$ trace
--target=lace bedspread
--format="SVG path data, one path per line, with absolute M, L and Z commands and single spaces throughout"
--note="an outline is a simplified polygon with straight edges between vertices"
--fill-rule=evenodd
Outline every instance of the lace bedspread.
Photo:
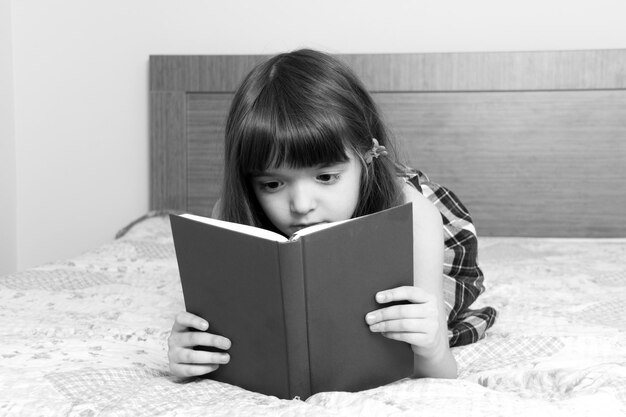
M 168 218 L 152 217 L 134 226 L 124 237 L 73 259 L 52 263 L 0 278 L 0 415 L 75 415 L 79 416 L 112 415 L 147 416 L 161 415 L 214 416 L 255 415 L 308 416 L 369 415 L 472 416 L 534 416 L 625 415 L 626 407 L 626 239 L 566 239 L 480 238 L 480 259 L 486 278 L 487 290 L 475 306 L 490 305 L 498 309 L 498 320 L 485 339 L 473 345 L 453 349 L 460 371 L 458 380 L 403 380 L 387 386 L 356 393 L 332 392 L 317 394 L 306 400 L 280 400 L 207 379 L 177 379 L 168 373 L 166 341 L 175 313 L 184 309 Z

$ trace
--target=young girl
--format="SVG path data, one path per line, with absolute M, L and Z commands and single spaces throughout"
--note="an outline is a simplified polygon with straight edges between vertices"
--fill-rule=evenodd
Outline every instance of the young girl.
M 298 230 L 316 223 L 342 220 L 371 213 L 409 202 L 413 205 L 414 251 L 414 286 L 391 288 L 374 294 L 381 309 L 364 313 L 364 319 L 373 333 L 410 344 L 414 353 L 414 376 L 455 378 L 458 371 L 449 347 L 471 343 L 482 338 L 495 319 L 496 311 L 489 307 L 477 311 L 468 308 L 483 290 L 483 275 L 477 264 L 477 239 L 469 213 L 454 194 L 429 180 L 423 173 L 407 168 L 396 161 L 394 149 L 372 98 L 349 68 L 333 57 L 310 49 L 275 56 L 252 70 L 235 94 L 226 124 L 225 175 L 221 199 L 213 210 L 213 216 L 224 220 L 263 227 L 289 236 Z M 208 321 L 186 312 L 177 315 L 169 339 L 170 370 L 177 376 L 205 375 L 230 361 L 228 353 L 194 350 L 195 346 L 215 347 L 227 350 L 231 343 L 227 338 L 210 333 Z M 385 303 L 402 300 L 411 303 L 384 307 Z

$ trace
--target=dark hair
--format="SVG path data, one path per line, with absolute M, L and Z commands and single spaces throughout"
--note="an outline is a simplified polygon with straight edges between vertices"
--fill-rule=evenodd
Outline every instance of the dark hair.
M 321 52 L 310 50 L 299 50 L 289 53 L 279 54 L 255 67 L 246 77 L 235 94 L 227 119 L 225 137 L 225 166 L 221 205 L 221 217 L 225 220 L 276 230 L 266 217 L 257 200 L 251 182 L 252 175 L 284 164 L 291 168 L 311 167 L 320 164 L 348 161 L 347 151 L 351 150 L 361 161 L 362 173 L 359 203 L 353 216 L 368 214 L 397 205 L 402 193 L 397 178 L 399 167 L 395 162 L 393 147 L 375 104 L 367 91 L 350 69 L 337 59 Z M 389 155 L 375 159 L 367 165 L 362 157 L 372 146 L 373 137 L 388 149 Z

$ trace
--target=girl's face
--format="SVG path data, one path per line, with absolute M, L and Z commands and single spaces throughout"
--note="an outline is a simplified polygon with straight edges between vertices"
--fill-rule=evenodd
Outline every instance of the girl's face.
M 257 198 L 265 214 L 277 229 L 288 236 L 305 227 L 320 223 L 350 219 L 356 209 L 359 198 L 361 172 L 362 167 L 352 151 L 348 151 L 349 160 L 345 162 L 304 168 L 288 168 L 283 166 L 260 173 L 252 178 L 252 184 Z

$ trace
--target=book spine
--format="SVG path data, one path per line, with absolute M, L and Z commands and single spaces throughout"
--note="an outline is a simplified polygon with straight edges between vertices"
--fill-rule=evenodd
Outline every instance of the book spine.
M 297 396 L 306 399 L 311 395 L 308 336 L 306 310 L 306 295 L 305 290 L 303 257 L 301 240 L 282 243 L 278 243 L 280 264 L 283 305 L 285 321 L 286 344 L 290 393 L 291 399 Z

